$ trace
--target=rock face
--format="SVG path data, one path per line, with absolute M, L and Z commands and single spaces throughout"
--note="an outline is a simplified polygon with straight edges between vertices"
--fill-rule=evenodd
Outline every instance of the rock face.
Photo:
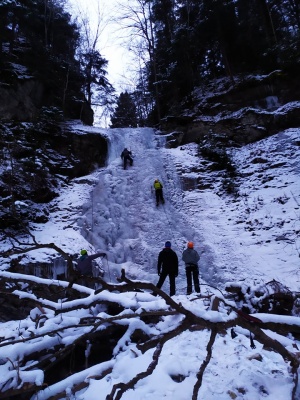
M 25 79 L 21 79 L 15 76 L 11 76 L 9 80 L 6 76 L 5 83 L 1 80 L 4 77 L 0 74 L 0 118 L 2 120 L 28 121 L 32 122 L 38 119 L 45 108 L 53 109 L 53 99 L 49 97 L 42 83 L 30 77 Z M 68 100 L 64 106 L 64 112 L 68 117 L 76 119 L 81 119 L 84 124 L 93 125 L 94 115 L 93 111 L 86 101 L 77 101 L 73 98 Z
M 1 220 L 0 229 L 17 226 L 19 222 L 13 217 L 16 212 L 21 216 L 23 221 L 33 221 L 37 223 L 43 223 L 47 221 L 49 213 L 47 203 L 57 196 L 62 185 L 66 185 L 72 179 L 89 174 L 95 169 L 105 165 L 107 154 L 107 140 L 98 133 L 89 133 L 83 134 L 70 129 L 67 124 L 56 124 L 52 122 L 47 122 L 36 124 L 20 124 L 14 123 L 0 125 L 2 133 L 2 140 L 0 144 L 0 151 L 3 156 L 2 163 L 3 167 L 0 171 L 0 214 Z M 26 207 L 21 206 L 26 200 Z
M 13 84 L 0 84 L 0 111 L 1 119 L 7 120 L 30 121 L 34 120 L 38 115 L 40 106 L 42 102 L 44 91 L 42 84 L 32 79 L 20 80 Z
M 107 142 L 105 138 L 99 134 L 95 133 L 87 133 L 83 134 L 69 128 L 67 124 L 61 124 L 55 132 L 45 132 L 45 137 L 39 138 L 49 150 L 49 153 L 57 153 L 57 160 L 52 159 L 49 166 L 51 173 L 57 174 L 61 174 L 69 179 L 71 179 L 89 174 L 98 167 L 101 167 L 105 165 L 107 154 Z
M 169 142 L 172 147 L 194 141 L 198 141 L 211 134 L 226 137 L 228 142 L 239 145 L 247 144 L 256 141 L 285 129 L 300 126 L 300 86 L 298 78 L 285 75 L 278 71 L 274 71 L 271 75 L 243 78 L 233 83 L 227 79 L 218 80 L 195 91 L 183 105 L 184 110 L 179 116 L 166 118 L 160 126 L 161 130 L 173 133 L 169 137 Z

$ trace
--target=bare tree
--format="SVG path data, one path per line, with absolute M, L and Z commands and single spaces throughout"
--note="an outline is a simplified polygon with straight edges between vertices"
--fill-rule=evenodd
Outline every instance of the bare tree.
M 89 13 L 87 9 L 78 8 L 78 21 L 81 31 L 81 41 L 78 54 L 84 76 L 84 93 L 88 103 L 91 107 L 93 105 L 111 109 L 112 104 L 115 102 L 115 98 L 114 89 L 106 77 L 107 73 L 106 69 L 109 62 L 101 55 L 100 48 L 100 40 L 104 30 L 107 27 L 108 19 L 100 6 L 100 0 L 96 1 L 98 2 L 91 4 L 95 6 Z
M 161 113 L 159 103 L 159 93 L 156 54 L 155 37 L 153 21 L 151 8 L 153 4 L 148 0 L 134 0 L 133 4 L 118 4 L 119 13 L 116 20 L 120 26 L 120 31 L 124 32 L 123 38 L 127 44 L 129 49 L 139 61 L 138 63 L 140 75 L 142 75 L 145 68 L 146 68 L 149 64 L 154 78 L 154 87 L 157 112 L 157 117 L 160 121 Z M 144 87 L 144 92 L 146 92 L 148 88 Z

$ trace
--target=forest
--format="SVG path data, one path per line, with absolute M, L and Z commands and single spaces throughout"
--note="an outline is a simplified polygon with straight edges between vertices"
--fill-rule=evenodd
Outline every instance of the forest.
M 139 54 L 146 54 L 144 67 L 140 69 L 140 79 L 132 98 L 136 100 L 139 117 L 156 123 L 168 115 L 180 113 L 183 99 L 191 98 L 195 88 L 207 85 L 210 80 L 227 76 L 234 85 L 236 75 L 251 74 L 266 74 L 278 69 L 292 75 L 296 74 L 299 67 L 299 46 L 300 6 L 299 1 L 276 1 L 256 0 L 249 2 L 242 1 L 202 0 L 175 1 L 171 0 L 157 1 L 139 0 L 131 7 L 127 8 L 123 20 L 124 26 L 132 30 L 131 47 Z
M 207 85 L 210 80 L 227 76 L 234 85 L 236 75 L 245 74 L 266 74 L 278 69 L 292 76 L 296 76 L 299 65 L 299 46 L 300 6 L 298 0 L 255 0 L 250 2 L 227 0 L 188 0 L 184 1 L 168 0 L 137 0 L 121 6 L 117 21 L 130 40 L 130 51 L 136 55 L 137 82 L 130 95 L 129 106 L 132 113 L 132 101 L 136 107 L 132 124 L 153 126 L 167 116 L 180 112 L 182 101 L 191 98 L 194 90 L 201 85 Z M 105 107 L 115 120 L 111 125 L 118 127 L 118 114 L 114 115 L 117 96 L 107 77 L 108 62 L 101 54 L 101 49 L 97 48 L 97 40 L 90 40 L 82 23 L 68 12 L 66 0 L 3 0 L 0 5 L 0 80 L 2 86 L 16 84 L 17 79 L 36 79 L 43 83 L 44 91 L 39 103 L 40 114 L 47 109 L 54 107 L 52 115 L 73 118 L 81 118 L 83 103 L 91 107 L 98 105 Z M 90 117 L 88 123 L 94 123 Z M 24 73 L 20 74 L 21 65 Z

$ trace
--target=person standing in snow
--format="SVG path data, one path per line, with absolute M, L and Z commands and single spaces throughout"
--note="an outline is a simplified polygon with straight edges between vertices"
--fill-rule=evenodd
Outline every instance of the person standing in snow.
M 87 250 L 82 249 L 80 253 L 80 257 L 77 262 L 77 271 L 82 275 L 93 277 L 93 266 L 92 261 L 97 258 L 100 257 L 105 257 L 107 253 L 105 253 L 100 252 L 92 255 L 88 255 Z
M 187 283 L 187 295 L 190 295 L 192 292 L 192 278 L 193 280 L 196 293 L 200 293 L 199 276 L 198 262 L 200 259 L 200 257 L 198 253 L 194 248 L 194 246 L 193 242 L 188 242 L 187 247 L 183 252 L 182 256 L 182 260 L 183 260 L 185 264 Z
M 130 164 L 132 167 L 133 163 L 132 152 L 126 148 L 125 147 L 121 154 L 121 159 L 122 157 L 124 169 L 126 169 L 127 163 L 128 160 Z
M 171 241 L 166 241 L 164 249 L 159 253 L 157 265 L 157 271 L 160 278 L 156 286 L 160 289 L 162 286 L 167 276 L 169 276 L 170 288 L 170 296 L 174 296 L 176 292 L 175 279 L 178 275 L 178 259 L 177 255 L 171 248 Z
M 154 183 L 153 187 L 154 185 L 156 200 L 156 206 L 160 205 L 159 204 L 160 199 L 163 205 L 165 202 L 163 195 L 163 186 L 161 182 L 157 179 L 155 179 Z

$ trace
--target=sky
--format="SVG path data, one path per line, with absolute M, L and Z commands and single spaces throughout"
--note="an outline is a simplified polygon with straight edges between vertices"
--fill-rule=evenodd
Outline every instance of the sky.
M 127 4 L 129 0 L 68 0 L 71 14 L 74 18 L 79 15 L 87 15 L 91 28 L 95 30 L 99 19 L 101 32 L 99 39 L 98 49 L 103 57 L 108 60 L 108 65 L 107 69 L 108 75 L 107 77 L 118 93 L 130 88 L 132 90 L 134 86 L 133 74 L 131 72 L 134 62 L 123 39 L 120 38 L 125 34 L 120 31 L 120 25 L 113 20 L 119 12 L 119 8 L 118 4 Z M 100 15 L 98 11 L 100 6 Z
M 137 60 L 129 50 L 129 41 L 124 30 L 120 29 L 120 25 L 116 19 L 120 12 L 120 4 L 125 6 L 132 0 L 68 0 L 69 8 L 70 13 L 74 19 L 78 18 L 79 23 L 82 23 L 82 18 L 88 19 L 92 34 L 91 38 L 94 39 L 96 30 L 99 22 L 100 32 L 97 48 L 102 56 L 108 61 L 106 77 L 115 90 L 117 95 L 126 90 L 130 92 L 136 89 L 136 70 Z M 94 125 L 100 126 L 106 128 L 110 126 L 110 116 L 107 116 L 102 107 L 93 106 L 94 116 Z
M 240 196 L 225 195 L 223 188 L 224 172 L 208 172 L 208 162 L 198 155 L 197 144 L 191 143 L 174 149 L 165 147 L 166 137 L 150 128 L 124 129 L 103 129 L 77 124 L 73 128 L 81 134 L 91 131 L 105 136 L 109 142 L 109 155 L 106 167 L 98 169 L 91 175 L 76 179 L 62 189 L 59 198 L 53 200 L 51 219 L 44 225 L 33 226 L 38 242 L 53 242 L 71 254 L 78 254 L 83 247 L 90 253 L 103 250 L 109 256 L 98 264 L 104 271 L 104 279 L 115 284 L 123 268 L 130 279 L 157 283 L 157 255 L 169 239 L 180 261 L 174 300 L 203 319 L 214 321 L 229 321 L 237 315 L 221 305 L 218 311 L 212 311 L 208 301 L 193 294 L 186 296 L 186 277 L 181 255 L 188 241 L 192 241 L 199 254 L 201 293 L 222 296 L 229 282 L 249 288 L 250 292 L 265 288 L 264 284 L 275 279 L 293 291 L 299 291 L 299 264 L 300 182 L 299 177 L 300 129 L 289 129 L 253 144 L 230 150 L 230 155 L 238 170 L 236 186 Z M 290 368 L 279 354 L 265 349 L 257 340 L 255 350 L 250 347 L 249 332 L 236 326 L 237 337 L 232 339 L 229 331 L 217 336 L 197 399 L 214 400 L 242 399 L 247 400 L 290 400 L 293 384 Z M 164 334 L 180 324 L 181 318 L 173 315 L 164 317 L 157 325 L 145 325 L 137 319 L 122 321 L 128 328 L 115 347 L 112 359 L 88 368 L 40 391 L 32 400 L 47 399 L 63 390 L 70 393 L 75 382 L 86 381 L 90 384 L 70 399 L 105 400 L 115 384 L 129 381 L 140 371 L 145 371 L 151 363 L 154 349 L 142 353 L 130 339 L 131 332 L 138 327 L 151 335 Z M 121 400 L 145 400 L 149 399 L 190 400 L 198 371 L 206 354 L 210 330 L 186 331 L 166 342 L 154 372 L 137 383 L 134 389 L 124 393 Z M 48 319 L 43 327 L 37 327 L 31 316 L 21 321 L 11 321 L 1 324 L 1 338 L 10 338 L 13 331 L 21 332 L 22 337 L 44 332 L 43 339 L 34 339 L 25 345 L 0 346 L 0 359 L 18 360 L 31 346 L 50 347 L 54 339 L 46 333 L 57 325 L 75 323 L 88 311 L 79 307 L 80 299 L 74 301 L 75 309 L 55 318 L 54 310 L 72 306 L 72 302 L 57 303 L 48 301 L 45 306 Z M 136 313 L 142 310 L 170 309 L 164 300 L 150 293 L 129 293 L 118 296 L 120 302 Z M 265 330 L 267 334 L 295 353 L 300 343 L 292 334 L 287 337 Z M 85 301 L 93 299 L 115 301 L 115 294 L 105 291 L 95 294 L 93 290 L 77 285 L 78 290 L 89 296 Z M 157 177 L 164 185 L 165 205 L 155 206 L 153 183 Z M 25 262 L 50 260 L 54 255 L 52 251 L 41 249 L 27 254 Z M 299 324 L 298 317 L 254 314 L 262 320 L 284 321 L 289 324 Z M 43 371 L 20 371 L 23 382 L 43 382 Z M 126 145 L 133 153 L 133 166 L 123 170 L 120 155 Z M 11 362 L 4 362 L 0 365 L 1 383 L 11 374 Z M 65 342 L 75 340 L 82 331 L 74 329 L 62 332 Z M 2 276 L 18 278 L 9 272 L 7 260 L 2 260 Z M 113 369 L 101 379 L 92 379 L 108 368 Z M 51 279 L 51 283 L 64 287 L 68 282 Z M 104 317 L 105 312 L 94 309 L 97 316 Z M 168 282 L 164 283 L 163 290 L 169 294 Z M 44 279 L 33 277 L 38 283 Z M 183 377 L 179 382 L 174 377 Z

